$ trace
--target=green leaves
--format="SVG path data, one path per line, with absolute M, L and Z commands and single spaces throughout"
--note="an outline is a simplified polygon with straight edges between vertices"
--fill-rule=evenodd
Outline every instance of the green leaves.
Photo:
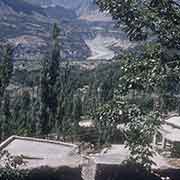
M 117 129 L 117 125 L 121 123 L 122 119 L 122 113 L 119 109 L 115 103 L 110 103 L 112 104 L 104 104 L 98 107 L 95 113 L 94 114 L 93 118 L 95 122 L 95 126 L 97 130 L 98 134 L 98 145 L 101 145 L 110 143 L 111 138 L 114 134 Z
M 153 163 L 151 159 L 153 153 L 151 145 L 152 137 L 154 133 L 160 125 L 159 112 L 165 112 L 167 109 L 165 103 L 164 97 L 170 94 L 172 95 L 178 92 L 180 79 L 179 62 L 180 60 L 178 52 L 180 45 L 180 6 L 175 1 L 163 0 L 150 0 L 146 1 L 142 0 L 97 0 L 97 3 L 102 11 L 110 13 L 114 19 L 115 19 L 119 26 L 122 25 L 130 40 L 140 41 L 141 40 L 148 40 L 145 45 L 135 49 L 134 52 L 129 53 L 120 59 L 121 64 L 121 68 L 120 70 L 122 74 L 119 80 L 119 86 L 116 95 L 118 99 L 126 104 L 124 112 L 126 112 L 128 121 L 126 134 L 127 140 L 127 145 L 130 149 L 131 153 L 131 160 L 148 170 L 150 170 Z M 153 103 L 146 106 L 144 106 L 147 97 L 151 98 Z
M 180 76 L 178 59 L 176 61 L 176 65 L 175 63 L 172 67 L 170 62 L 162 62 L 161 52 L 160 49 L 160 45 L 151 44 L 147 44 L 143 49 L 142 47 L 142 51 L 140 54 L 132 53 L 127 55 L 123 58 L 121 60 L 122 63 L 121 66 L 122 75 L 120 79 L 120 91 L 128 93 L 127 89 L 128 90 L 132 89 L 135 90 L 142 91 L 142 90 L 147 93 L 157 93 L 164 94 L 169 93 L 170 89 L 169 88 L 170 83 L 175 82 L 177 82 L 176 86 L 177 85 L 178 85 L 179 78 Z
M 127 139 L 126 144 L 130 150 L 131 154 L 130 159 L 138 164 L 142 167 L 149 171 L 151 169 L 151 165 L 153 164 L 152 158 L 154 154 L 154 151 L 152 146 L 151 143 L 154 135 L 157 131 L 160 126 L 160 116 L 158 112 L 156 112 L 144 113 L 139 107 L 135 105 L 131 105 L 128 110 L 128 119 L 129 121 L 126 127 L 126 137 Z
M 179 49 L 180 45 L 180 36 L 179 32 L 180 24 L 180 7 L 176 1 L 172 0 L 173 1 L 165 0 L 146 0 L 148 1 L 140 0 L 96 0 L 99 6 L 102 11 L 109 12 L 119 25 L 123 25 L 124 29 L 128 36 L 130 40 L 134 40 L 138 41 L 147 39 L 155 36 L 157 41 L 161 43 L 162 45 L 170 48 L 174 48 Z

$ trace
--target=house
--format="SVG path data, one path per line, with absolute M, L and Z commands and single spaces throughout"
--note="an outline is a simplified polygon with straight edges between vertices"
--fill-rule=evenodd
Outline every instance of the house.
M 16 160 L 18 160 L 18 157 L 22 159 L 23 163 L 21 164 L 20 168 L 25 169 L 30 169 L 39 168 L 45 166 L 47 166 L 53 168 L 64 166 L 75 168 L 79 166 L 81 161 L 80 160 L 80 156 L 77 152 L 78 147 L 76 145 L 57 141 L 45 140 L 43 139 L 33 138 L 14 136 L 12 136 L 2 143 L 0 145 L 0 151 L 7 151 L 11 156 L 16 157 Z M 3 166 L 5 162 L 4 163 L 3 158 L 1 158 L 1 160 L 0 165 Z
M 84 180 L 94 180 L 98 177 L 101 177 L 104 172 L 105 176 L 107 172 L 107 179 L 112 179 L 111 175 L 117 171 L 118 172 L 123 174 L 124 173 L 128 173 L 128 168 L 127 170 L 125 166 L 122 165 L 129 159 L 130 155 L 130 152 L 128 148 L 123 144 L 113 144 L 108 148 L 104 148 L 101 152 L 96 154 L 92 154 L 88 156 L 84 156 L 83 158 L 82 171 L 82 176 Z M 168 158 L 166 158 L 161 155 L 157 153 L 156 152 L 152 158 L 152 159 L 155 164 L 151 168 L 155 170 L 162 169 L 160 170 L 172 168 L 177 168 L 170 163 Z M 110 176 L 108 178 L 108 172 Z
M 69 167 L 65 172 L 63 168 L 59 171 L 59 175 L 64 175 L 68 177 L 74 177 L 74 179 L 83 180 L 92 180 L 103 179 L 102 176 L 108 176 L 104 179 L 109 179 L 112 174 L 116 172 L 120 173 L 119 176 L 120 177 L 122 173 L 128 174 L 129 170 L 121 165 L 128 159 L 130 155 L 130 151 L 125 145 L 121 144 L 113 144 L 109 147 L 105 148 L 99 153 L 86 155 L 78 154 L 78 147 L 77 145 L 55 141 L 43 139 L 23 137 L 16 136 L 12 136 L 2 143 L 0 145 L 0 152 L 7 151 L 15 158 L 16 162 L 20 163 L 19 169 L 37 170 L 39 173 L 36 174 L 36 179 L 38 179 L 39 175 L 51 177 L 51 173 L 43 171 L 42 167 L 48 167 L 56 171 L 50 171 L 57 175 L 56 169 L 60 168 Z M 156 153 L 152 160 L 157 164 L 152 169 L 166 169 L 174 167 L 170 164 L 169 165 L 168 159 Z M 4 159 L 1 157 L 0 162 L 2 168 L 4 164 Z
M 154 142 L 153 140 L 154 147 L 159 147 L 160 144 L 160 149 L 165 150 L 171 149 L 174 148 L 180 153 L 180 116 L 174 116 L 165 120 L 161 126 L 161 127 L 157 133 L 154 137 Z

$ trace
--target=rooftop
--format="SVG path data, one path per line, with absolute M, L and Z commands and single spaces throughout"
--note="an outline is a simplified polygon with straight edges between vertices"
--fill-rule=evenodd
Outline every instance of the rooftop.
M 164 123 L 165 124 L 162 124 L 160 129 L 159 132 L 168 140 L 172 142 L 180 142 L 180 116 L 176 116 L 178 115 L 171 117 L 165 120 Z
M 102 151 L 100 154 L 92 155 L 91 158 L 93 158 L 96 164 L 114 165 L 119 165 L 123 163 L 124 161 L 128 160 L 130 153 L 129 149 L 124 145 L 117 144 L 113 144 L 110 148 L 107 148 L 103 150 Z M 155 162 L 155 165 L 151 168 L 156 169 L 165 169 L 172 168 L 176 168 L 178 167 L 174 166 L 172 162 L 179 160 L 177 159 L 170 159 L 166 158 L 161 155 L 157 153 L 153 156 L 152 160 Z
M 23 156 L 23 160 L 27 163 L 21 166 L 21 168 L 35 168 L 43 166 L 56 167 L 65 166 L 76 167 L 79 163 L 80 159 L 78 155 L 76 152 L 77 146 L 72 144 L 64 143 L 63 142 L 46 140 L 34 138 L 21 137 L 17 136 L 12 136 L 1 144 L 0 145 L 0 150 L 4 150 L 8 151 L 11 155 L 16 156 Z
M 164 137 L 168 140 L 172 142 L 180 142 L 180 129 L 178 128 L 176 128 L 170 125 L 166 124 L 162 125 L 160 130 L 161 134 L 163 134 Z
M 99 154 L 97 154 L 93 156 L 96 163 L 97 164 L 109 164 L 118 165 L 122 163 L 124 161 L 128 159 L 129 155 L 129 151 L 126 147 L 125 149 L 125 145 L 114 145 L 116 144 L 113 145 L 109 148 L 107 148 L 103 149 L 101 153 Z
M 180 129 L 180 116 L 176 116 L 169 118 L 166 120 L 165 119 L 165 123 L 173 126 Z

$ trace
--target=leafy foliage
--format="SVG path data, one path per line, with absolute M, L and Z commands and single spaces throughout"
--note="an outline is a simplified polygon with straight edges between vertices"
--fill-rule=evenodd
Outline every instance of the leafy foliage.
M 126 127 L 126 134 L 127 142 L 126 144 L 130 150 L 131 154 L 130 158 L 131 162 L 134 162 L 140 165 L 141 168 L 151 171 L 151 165 L 155 163 L 153 161 L 152 159 L 154 155 L 154 151 L 151 142 L 152 142 L 152 138 L 159 128 L 160 126 L 160 117 L 158 112 L 143 113 L 142 109 L 141 109 L 134 105 L 132 105 L 132 106 L 128 108 L 128 123 Z
M 180 68 L 178 51 L 180 47 L 180 36 L 179 32 L 180 28 L 180 5 L 178 1 L 160 0 L 162 1 L 152 0 L 145 1 L 141 0 L 124 1 L 126 0 L 97 0 L 97 3 L 102 11 L 109 12 L 116 21 L 119 27 L 122 25 L 130 40 L 134 40 L 138 41 L 143 40 L 148 40 L 143 46 L 131 53 L 129 53 L 122 58 L 120 58 L 121 62 L 121 71 L 122 75 L 119 82 L 119 87 L 117 91 L 116 98 L 125 104 L 127 117 L 127 144 L 131 151 L 131 157 L 134 162 L 138 164 L 139 163 L 148 170 L 151 168 L 152 162 L 151 158 L 153 155 L 151 144 L 152 134 L 156 131 L 160 124 L 160 121 L 157 115 L 168 111 L 167 99 L 172 98 L 179 92 Z M 152 100 L 152 104 L 149 103 L 148 106 L 144 106 L 144 96 L 149 96 Z
M 109 12 L 112 16 L 119 24 L 124 25 L 124 29 L 131 40 L 144 40 L 153 35 L 157 35 L 158 40 L 165 46 L 169 48 L 174 48 L 179 49 L 180 37 L 179 31 L 180 25 L 180 6 L 178 2 L 173 0 L 172 1 L 168 0 L 162 0 L 158 1 L 154 0 L 146 0 L 148 1 L 140 0 L 134 0 L 130 1 L 122 0 L 97 0 L 97 4 L 100 6 L 101 10 Z
M 117 128 L 118 124 L 122 123 L 122 112 L 117 108 L 116 104 L 105 104 L 100 106 L 99 106 L 94 114 L 95 126 L 97 130 L 98 134 L 98 142 L 97 142 L 99 146 L 106 144 L 105 145 L 111 144 L 110 143 L 110 141 L 115 132 Z

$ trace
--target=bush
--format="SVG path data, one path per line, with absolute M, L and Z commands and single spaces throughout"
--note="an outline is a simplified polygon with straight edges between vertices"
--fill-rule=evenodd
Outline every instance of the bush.
M 80 168 L 76 168 L 64 167 L 56 168 L 42 167 L 40 168 L 34 169 L 29 171 L 27 170 L 16 170 L 4 168 L 0 170 L 0 180 L 82 180 L 81 175 L 81 170 Z

